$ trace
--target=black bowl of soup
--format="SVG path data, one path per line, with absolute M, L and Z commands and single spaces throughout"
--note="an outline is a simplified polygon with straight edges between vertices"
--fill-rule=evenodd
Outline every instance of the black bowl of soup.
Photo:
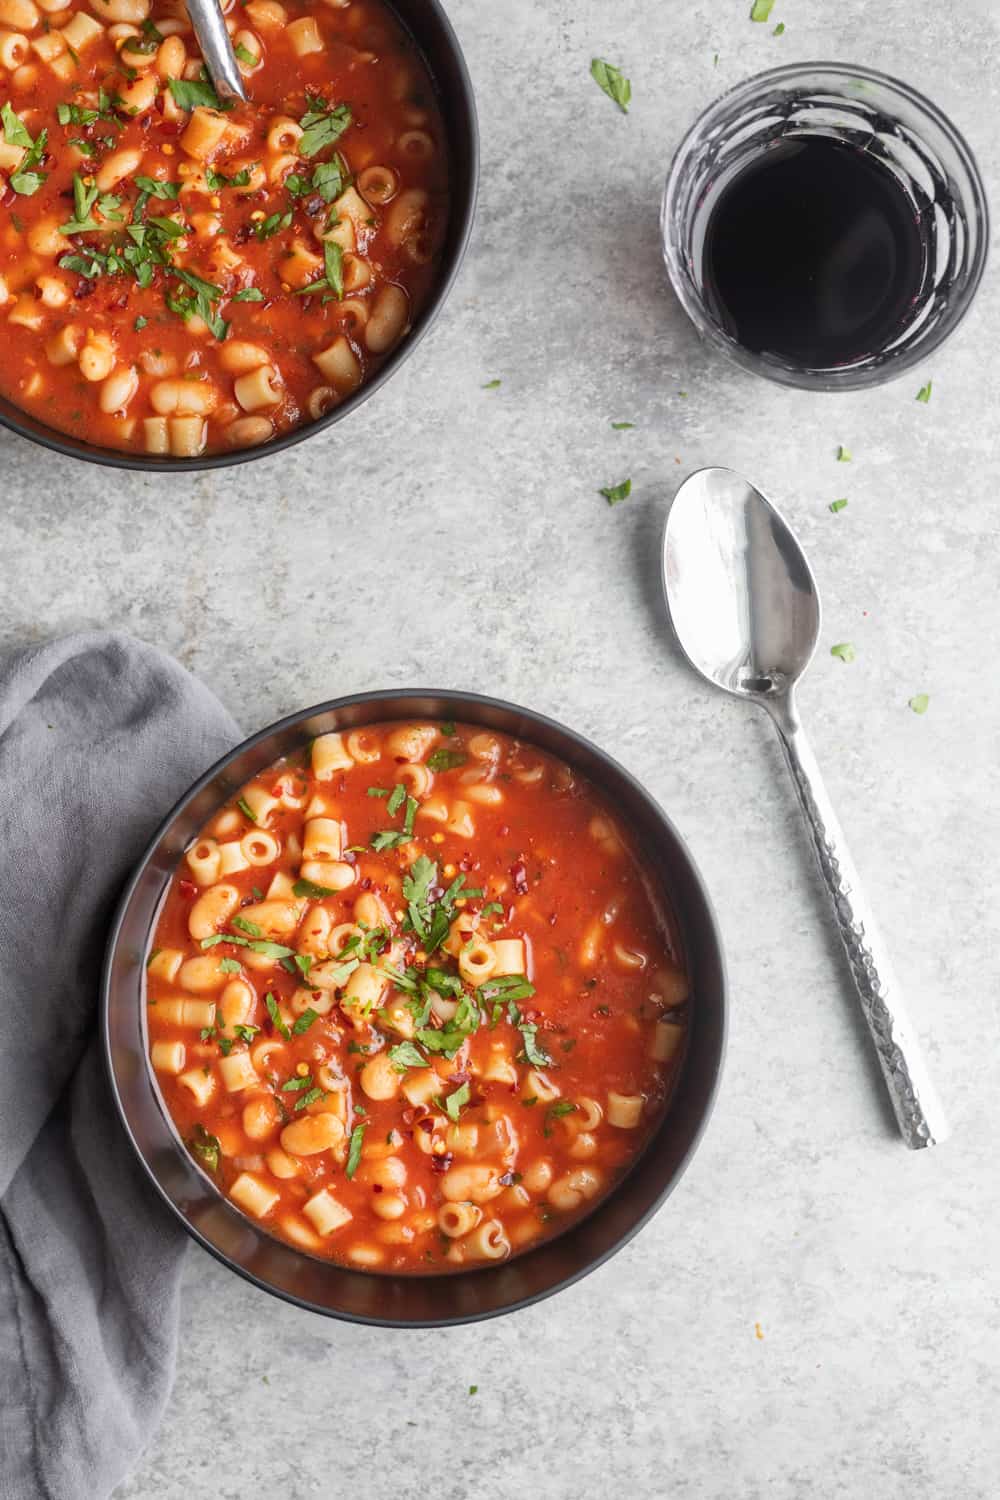
M 714 1104 L 726 1031 L 724 962 L 714 915 L 689 851 L 670 820 L 630 774 L 589 741 L 541 714 L 498 700 L 453 691 L 394 691 L 349 696 L 295 714 L 253 736 L 209 770 L 166 817 L 124 893 L 112 930 L 103 981 L 103 1032 L 113 1092 L 126 1131 L 156 1191 L 197 1242 L 254 1285 L 324 1315 L 383 1326 L 436 1326 L 483 1319 L 532 1303 L 574 1282 L 620 1249 L 662 1204 L 686 1168 Z
M 24 23 L 8 44 L 7 104 L 0 139 L 0 193 L 6 229 L 0 252 L 0 300 L 10 352 L 0 376 L 0 424 L 57 452 L 120 468 L 173 472 L 230 465 L 282 450 L 342 419 L 386 381 L 431 325 L 456 277 L 471 231 L 478 182 L 478 133 L 472 88 L 460 47 L 439 0 L 245 0 L 227 19 L 250 102 L 226 104 L 209 82 L 184 11 L 157 0 L 72 0 L 57 30 L 30 0 L 18 0 Z

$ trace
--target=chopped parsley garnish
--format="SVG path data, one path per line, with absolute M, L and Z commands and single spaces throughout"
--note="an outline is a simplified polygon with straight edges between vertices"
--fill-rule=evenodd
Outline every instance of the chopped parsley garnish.
M 424 977 L 424 981 L 428 987 L 443 997 L 461 998 L 464 992 L 462 982 L 459 977 L 437 967 L 427 967 Z
M 852 461 L 852 455 L 849 449 L 842 445 L 839 445 L 837 453 L 837 462 L 848 462 Z
M 915 399 L 921 403 L 926 404 L 930 401 L 932 392 L 932 381 L 929 381 L 921 387 Z
M 312 176 L 311 189 L 329 203 L 334 201 L 344 191 L 350 176 L 344 159 L 338 153 L 329 161 L 317 164 Z
M 291 1033 L 281 1016 L 277 1003 L 272 993 L 268 992 L 265 996 L 265 1005 L 269 1016 L 275 1028 L 285 1040 L 290 1040 Z
M 58 122 L 63 125 L 72 124 L 83 126 L 87 126 L 96 122 L 101 116 L 101 111 L 65 102 L 59 102 L 56 107 L 56 113 Z
M 241 966 L 238 961 L 227 957 L 220 960 L 220 970 L 224 973 L 241 973 Z
M 403 929 L 414 931 L 424 944 L 429 957 L 446 938 L 456 911 L 456 901 L 481 896 L 483 892 L 464 888 L 465 874 L 458 875 L 437 902 L 432 902 L 429 895 L 437 880 L 437 864 L 421 854 L 403 879 L 402 893 L 407 905 L 407 914 Z
M 313 1086 L 313 1080 L 312 1076 L 307 1074 L 305 1077 L 297 1077 L 288 1079 L 281 1087 L 281 1092 L 292 1092 L 306 1090 Z
M 311 1007 L 307 1007 L 296 1020 L 291 1028 L 293 1035 L 301 1035 L 305 1033 L 319 1017 L 317 1012 Z
M 325 240 L 322 250 L 322 275 L 319 281 L 311 282 L 294 294 L 298 297 L 311 297 L 318 293 L 328 293 L 323 302 L 338 302 L 343 296 L 343 251 L 330 240 Z
M 294 951 L 286 946 L 267 940 L 250 941 L 247 945 L 250 950 L 268 957 L 281 960 L 292 957 Z
M 243 187 L 249 185 L 251 176 L 251 169 L 246 167 L 231 177 L 224 176 L 209 166 L 206 170 L 206 182 L 211 191 L 218 191 L 232 187 Z
M 848 500 L 845 498 L 840 498 L 830 502 L 829 510 L 834 513 L 838 513 L 848 506 Z
M 231 300 L 235 302 L 262 302 L 264 299 L 264 295 L 260 289 L 255 287 L 251 287 L 242 290 L 234 294 Z
M 236 1037 L 249 1044 L 259 1032 L 260 1028 L 254 1025 L 248 1024 L 238 1024 L 233 1027 Z
M 381 852 L 404 845 L 410 841 L 409 836 L 402 832 L 392 830 L 378 831 L 371 838 L 371 848 L 376 852 Z
M 524 1056 L 527 1062 L 535 1066 L 546 1066 L 551 1064 L 552 1059 L 537 1043 L 537 1025 L 533 1023 L 521 1023 L 518 1028 L 521 1034 L 524 1045 Z
M 552 1121 L 573 1112 L 577 1109 L 577 1105 L 570 1100 L 559 1100 L 546 1109 L 543 1133 L 546 1137 L 550 1137 L 552 1133 Z
M 409 1068 L 429 1068 L 429 1062 L 412 1042 L 405 1041 L 389 1049 L 388 1056 L 394 1068 L 400 1072 L 404 1072 Z
M 845 663 L 853 662 L 856 658 L 856 650 L 852 643 L 848 642 L 842 642 L 834 645 L 831 649 L 831 655 L 838 658 Z
M 500 388 L 502 384 L 501 379 L 495 378 L 483 384 L 482 389 L 485 390 L 494 390 Z
M 244 815 L 250 822 L 255 824 L 257 821 L 255 814 L 243 797 L 240 797 L 237 801 L 236 805 Z
M 310 970 L 314 961 L 313 956 L 308 954 L 300 954 L 296 953 L 293 957 L 294 965 L 304 979 L 308 980 Z
M 133 180 L 138 188 L 152 197 L 163 200 L 176 200 L 180 194 L 181 183 L 155 179 L 142 175 L 137 175 Z
M 467 1081 L 450 1095 L 443 1099 L 442 1102 L 445 1112 L 453 1122 L 457 1122 L 460 1115 L 461 1108 L 469 1102 L 470 1094 L 470 1086 Z
M 920 693 L 911 698 L 908 705 L 913 712 L 919 715 L 926 713 L 929 705 L 929 695 L 925 693 Z
M 59 233 L 69 235 L 102 230 L 103 226 L 91 218 L 91 211 L 99 196 L 99 190 L 96 186 L 88 187 L 78 172 L 73 175 L 74 218 L 59 226 Z
M 260 61 L 260 58 L 256 56 L 247 48 L 238 42 L 233 49 L 236 57 L 248 67 L 256 67 Z
M 176 293 L 166 292 L 165 299 L 167 306 L 186 321 L 193 316 L 200 317 L 219 341 L 226 339 L 229 325 L 216 311 L 213 305 L 224 297 L 223 289 L 204 280 L 191 272 L 171 266 L 170 273 L 181 281 L 188 290 Z M 159 225 L 171 224 L 172 220 L 163 220 L 152 216 L 148 222 Z M 239 805 L 246 809 L 241 798 Z
M 388 789 L 376 787 L 370 787 L 366 790 L 369 797 L 380 798 L 388 797 L 390 794 Z
M 296 1101 L 294 1105 L 295 1111 L 303 1110 L 312 1104 L 319 1101 L 325 1097 L 324 1091 L 318 1087 L 313 1087 L 307 1092 L 301 1095 Z
M 134 331 L 140 331 L 148 325 L 148 318 L 142 315 L 138 315 L 134 321 L 133 325 Z
M 220 100 L 207 76 L 196 80 L 169 78 L 168 84 L 175 103 L 182 109 L 189 111 L 200 105 L 217 111 L 222 111 L 232 106 Z
M 484 981 L 477 987 L 476 994 L 481 1003 L 488 1004 L 496 1000 L 507 1003 L 530 998 L 536 993 L 535 988 L 522 974 L 511 974 Z
M 785 23 L 779 22 L 775 27 L 772 34 L 777 37 L 783 35 L 785 31 Z
M 479 1388 L 477 1384 L 473 1384 L 468 1387 L 468 1392 L 469 1396 L 473 1396 L 477 1394 Z
M 340 964 L 330 975 L 330 982 L 336 987 L 342 986 L 359 965 L 359 960 L 354 957 Z
M 405 786 L 398 784 L 392 790 L 387 803 L 387 811 L 391 816 L 396 814 L 405 801 L 405 810 L 402 830 L 380 830 L 371 837 L 371 848 L 377 852 L 400 847 L 410 842 L 413 835 L 414 820 L 419 805 L 415 799 L 406 794 Z
M 765 22 L 769 19 L 775 0 L 753 0 L 750 19 L 755 22 Z
M 263 936 L 263 929 L 256 923 L 241 915 L 237 915 L 232 918 L 232 925 L 252 938 L 259 938 Z
M 628 113 L 628 105 L 631 99 L 631 83 L 618 68 L 601 59 L 593 58 L 591 65 L 591 75 L 601 89 L 624 113 Z
M 635 424 L 631 422 L 623 421 L 616 422 L 612 421 L 610 425 L 612 429 L 617 431 L 626 430 L 630 430 L 634 428 Z
M 352 113 L 349 105 L 343 104 L 329 109 L 322 99 L 307 95 L 310 110 L 298 121 L 303 131 L 296 148 L 299 155 L 309 158 L 314 157 L 329 146 L 334 144 L 352 123 Z
M 363 1123 L 355 1126 L 351 1133 L 348 1157 L 345 1170 L 345 1174 L 348 1179 L 352 1179 L 356 1171 L 360 1161 L 366 1127 Z
M 454 737 L 457 733 L 457 728 L 454 721 L 449 720 L 444 722 L 440 726 L 440 730 L 441 734 L 449 738 Z
M 259 241 L 272 237 L 283 229 L 290 227 L 292 220 L 292 210 L 283 213 L 277 212 L 268 215 L 265 219 L 254 224 L 254 232 Z
M 189 1145 L 192 1152 L 206 1169 L 213 1173 L 217 1172 L 220 1163 L 221 1147 L 218 1138 L 207 1131 L 203 1125 L 197 1123 L 194 1128 Z
M 350 183 L 351 177 L 345 160 L 338 152 L 330 161 L 317 164 L 311 177 L 298 173 L 290 174 L 284 181 L 284 188 L 295 197 L 301 197 L 313 193 L 318 194 L 327 204 L 335 201 Z
M 431 771 L 448 771 L 456 768 L 466 763 L 467 757 L 464 751 L 445 748 L 438 748 L 431 753 L 426 762 Z
M 320 899 L 334 896 L 338 893 L 334 889 L 326 887 L 301 877 L 292 885 L 293 895 L 298 898 Z
M 0 109 L 4 138 L 7 144 L 22 148 L 25 153 L 18 165 L 9 175 L 8 180 L 11 190 L 23 196 L 31 196 L 46 182 L 46 176 L 34 170 L 45 153 L 48 135 L 47 129 L 43 128 L 37 137 L 33 140 L 20 118 L 9 104 L 5 103 Z
M 618 485 L 603 487 L 598 492 L 613 506 L 623 502 L 630 496 L 632 488 L 631 478 L 627 478 Z

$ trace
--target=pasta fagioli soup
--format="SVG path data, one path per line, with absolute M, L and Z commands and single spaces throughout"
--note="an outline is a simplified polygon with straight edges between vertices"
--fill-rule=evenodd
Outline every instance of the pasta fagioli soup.
M 168 1110 L 189 1151 L 238 1209 L 299 1250 L 365 1270 L 425 1273 L 478 1266 L 526 1251 L 586 1213 L 620 1178 L 662 1118 L 686 1045 L 688 986 L 664 913 L 655 904 L 628 835 L 592 787 L 567 765 L 526 743 L 471 726 L 413 721 L 326 735 L 259 775 L 215 815 L 187 850 L 167 893 L 145 968 L 150 1060 Z
M 7 324 L 9 357 L 0 365 L 0 394 L 49 425 L 107 448 L 180 458 L 261 444 L 330 410 L 370 377 L 406 333 L 435 281 L 447 213 L 447 165 L 444 133 L 431 79 L 419 54 L 383 0 L 224 0 L 223 7 L 250 102 L 228 104 L 216 97 L 181 0 L 0 0 L 0 324 Z

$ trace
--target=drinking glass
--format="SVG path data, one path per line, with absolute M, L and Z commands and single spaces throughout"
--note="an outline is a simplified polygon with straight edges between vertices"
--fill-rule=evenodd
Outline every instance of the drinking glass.
M 870 387 L 894 378 L 924 359 L 954 331 L 969 308 L 985 267 L 989 234 L 988 209 L 983 185 L 974 157 L 959 131 L 935 105 L 903 82 L 869 69 L 833 63 L 806 63 L 775 68 L 738 85 L 712 104 L 696 121 L 679 146 L 667 179 L 661 213 L 662 246 L 668 273 L 681 304 L 701 334 L 742 367 L 781 383 L 807 389 L 846 390 Z M 704 259 L 706 228 L 722 192 L 739 172 L 779 140 L 822 135 L 866 151 L 893 173 L 911 203 L 919 223 L 927 261 L 926 274 L 908 317 L 885 346 L 868 351 L 846 364 L 814 369 L 767 351 L 755 352 L 741 346 L 728 330 L 706 283 Z

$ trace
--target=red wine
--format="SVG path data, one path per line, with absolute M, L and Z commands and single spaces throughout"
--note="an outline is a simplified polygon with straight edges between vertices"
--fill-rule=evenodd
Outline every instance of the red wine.
M 901 333 L 919 306 L 928 270 L 928 243 L 918 209 L 896 177 L 877 158 L 852 145 L 824 136 L 781 138 L 737 173 L 720 193 L 707 221 L 702 268 L 706 297 L 719 323 L 738 342 L 753 353 L 770 353 L 790 363 L 813 369 L 838 367 L 882 351 Z

